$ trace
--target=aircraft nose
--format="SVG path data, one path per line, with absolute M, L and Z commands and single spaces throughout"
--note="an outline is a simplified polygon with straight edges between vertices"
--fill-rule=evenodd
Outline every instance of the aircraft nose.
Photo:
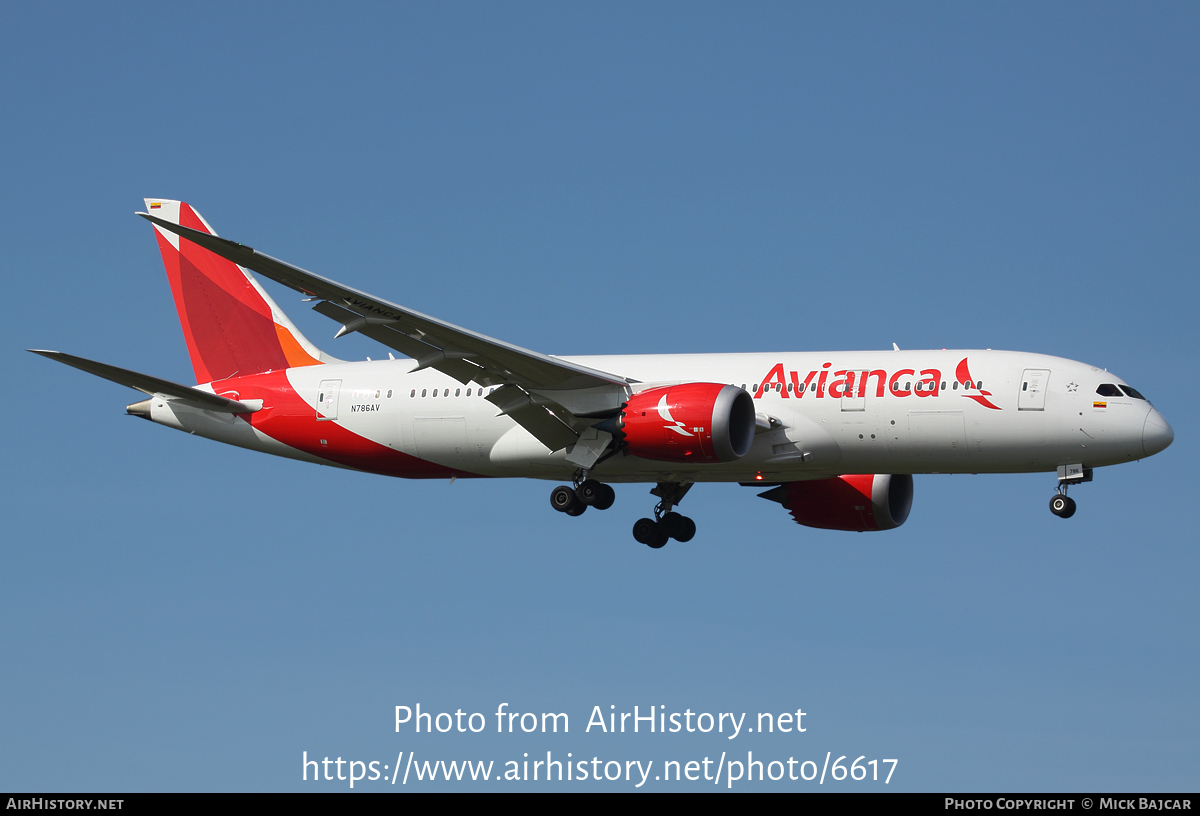
M 1167 448 L 1172 442 L 1175 434 L 1169 424 L 1156 409 L 1151 409 L 1146 419 L 1143 432 L 1143 447 L 1147 456 L 1155 454 Z

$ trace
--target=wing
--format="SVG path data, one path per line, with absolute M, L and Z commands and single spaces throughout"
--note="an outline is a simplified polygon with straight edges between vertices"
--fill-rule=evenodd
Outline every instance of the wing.
M 56 351 L 28 349 L 33 353 L 68 365 L 150 395 L 183 402 L 205 410 L 237 414 L 254 412 L 260 409 L 260 405 L 232 400 L 167 380 Z
M 357 331 L 417 361 L 415 371 L 431 367 L 466 384 L 472 381 L 487 386 L 501 386 L 486 397 L 553 451 L 572 446 L 598 417 L 614 414 L 631 393 L 627 379 L 497 340 L 367 294 L 273 258 L 246 245 L 176 224 L 146 213 L 136 214 L 226 259 L 299 292 L 322 301 L 313 309 L 343 324 L 337 336 Z M 595 448 L 595 440 L 590 440 L 589 449 Z

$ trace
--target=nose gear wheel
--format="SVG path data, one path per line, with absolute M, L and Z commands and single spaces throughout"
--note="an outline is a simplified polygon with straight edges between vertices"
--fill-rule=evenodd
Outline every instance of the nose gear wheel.
M 1056 494 L 1050 501 L 1050 509 L 1053 514 L 1062 518 L 1070 518 L 1076 512 L 1076 505 L 1075 501 L 1064 494 Z

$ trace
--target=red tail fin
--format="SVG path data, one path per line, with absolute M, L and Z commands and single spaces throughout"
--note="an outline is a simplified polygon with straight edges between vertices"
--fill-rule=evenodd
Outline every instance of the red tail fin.
M 322 363 L 323 355 L 301 334 L 252 277 L 240 267 L 174 234 L 156 227 L 156 234 L 197 381 L 203 383 L 274 370 Z M 190 228 L 216 234 L 201 217 L 185 202 L 146 198 L 148 212 Z

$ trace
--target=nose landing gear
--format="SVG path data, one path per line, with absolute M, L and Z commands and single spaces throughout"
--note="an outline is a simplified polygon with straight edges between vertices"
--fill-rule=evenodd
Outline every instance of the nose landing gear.
M 1058 476 L 1058 491 L 1051 499 L 1049 505 L 1052 513 L 1061 518 L 1070 518 L 1076 511 L 1076 502 L 1067 496 L 1068 487 L 1073 484 L 1079 484 L 1092 481 L 1092 468 L 1085 467 L 1081 464 L 1074 465 L 1062 465 L 1057 468 Z
M 655 549 L 663 547 L 670 538 L 683 542 L 691 541 L 696 532 L 696 526 L 693 520 L 673 511 L 673 507 L 679 503 L 691 487 L 691 483 L 665 482 L 651 490 L 651 494 L 659 496 L 661 500 L 654 510 L 654 519 L 644 518 L 638 520 L 633 527 L 633 537 L 639 542 Z

